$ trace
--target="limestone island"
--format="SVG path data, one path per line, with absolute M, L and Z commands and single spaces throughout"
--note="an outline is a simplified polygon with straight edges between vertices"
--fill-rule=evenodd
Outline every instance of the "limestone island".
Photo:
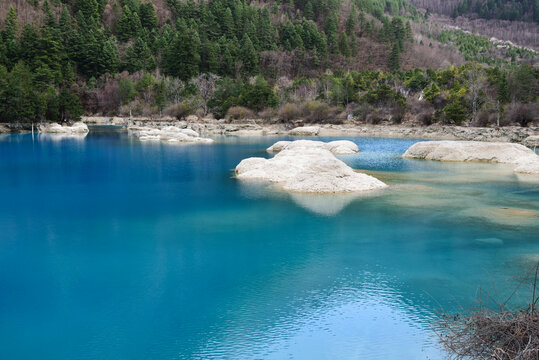
M 414 144 L 404 153 L 403 157 L 406 158 L 442 161 L 465 162 L 475 161 L 500 163 L 517 165 L 514 171 L 519 173 L 535 175 L 539 175 L 539 156 L 532 150 L 520 144 L 497 142 L 459 141 L 427 141 Z
M 200 137 L 199 133 L 189 128 L 181 128 L 174 126 L 167 126 L 160 129 L 159 128 L 143 127 L 138 127 L 132 126 L 127 129 L 131 131 L 138 137 L 140 141 L 163 141 L 171 143 L 213 143 L 214 139 L 204 138 Z
M 67 135 L 72 134 L 88 134 L 89 130 L 88 126 L 82 122 L 76 122 L 71 126 L 67 125 L 63 126 L 57 123 L 43 124 L 38 125 L 38 131 L 42 133 L 59 134 L 63 134 Z
M 271 159 L 255 157 L 242 160 L 235 169 L 236 177 L 240 179 L 259 180 L 275 183 L 285 191 L 301 193 L 317 193 L 322 194 L 362 192 L 384 188 L 388 185 L 373 177 L 356 171 L 337 158 L 334 154 L 326 145 L 322 146 L 318 142 L 302 141 L 294 141 L 287 144 L 281 144 L 277 143 L 270 147 L 271 151 L 281 150 Z
M 312 148 L 319 148 L 329 150 L 332 154 L 337 155 L 350 155 L 355 154 L 359 152 L 359 148 L 354 142 L 346 140 L 341 140 L 328 142 L 308 140 L 297 140 L 295 141 L 279 141 L 274 144 L 267 149 L 268 152 L 280 152 L 284 150 L 291 150 L 299 148 L 303 148 L 307 147 Z

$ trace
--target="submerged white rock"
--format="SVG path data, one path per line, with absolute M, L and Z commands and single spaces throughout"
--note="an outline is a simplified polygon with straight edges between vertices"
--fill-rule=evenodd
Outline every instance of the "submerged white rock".
M 289 131 L 289 135 L 300 136 L 317 136 L 320 131 L 320 127 L 318 126 L 304 126 L 302 127 L 297 127 Z
M 173 126 L 168 126 L 161 129 L 145 127 L 136 127 L 130 128 L 138 137 L 140 141 L 164 141 L 174 143 L 174 142 L 197 143 L 212 143 L 214 139 L 204 138 L 200 137 L 199 133 L 191 129 L 185 128 L 184 129 Z
M 411 146 L 402 157 L 441 161 L 481 161 L 497 163 L 516 164 L 515 172 L 535 175 L 539 175 L 539 156 L 532 150 L 520 144 L 497 142 L 455 141 L 428 141 L 424 142 L 419 142 Z
M 308 140 L 299 140 L 295 141 L 280 141 L 274 144 L 267 149 L 268 152 L 279 152 L 285 150 L 290 150 L 292 149 L 300 151 L 305 148 L 319 148 L 329 150 L 332 154 L 337 155 L 344 155 L 355 154 L 359 152 L 359 148 L 354 142 L 346 140 L 342 140 L 327 142 Z
M 89 132 L 89 128 L 85 123 L 81 122 L 77 122 L 70 126 L 63 126 L 57 123 L 44 124 L 40 124 L 38 128 L 39 132 L 45 133 L 68 134 L 84 134 Z
M 236 175 L 238 179 L 262 180 L 276 183 L 283 189 L 287 191 L 305 193 L 337 193 L 360 192 L 384 188 L 386 184 L 371 176 L 355 171 L 343 162 L 335 157 L 329 150 L 323 148 L 309 147 L 284 149 L 271 159 L 259 158 L 255 157 L 246 159 L 240 162 L 236 168 Z

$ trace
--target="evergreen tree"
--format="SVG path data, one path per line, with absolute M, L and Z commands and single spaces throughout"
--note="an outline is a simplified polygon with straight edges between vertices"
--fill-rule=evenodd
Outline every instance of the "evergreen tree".
M 235 34 L 235 29 L 234 22 L 232 14 L 231 9 L 227 7 L 225 11 L 221 20 L 221 27 L 222 31 L 226 36 L 228 38 L 232 38 Z
M 1 33 L 3 40 L 5 48 L 5 52 L 6 62 L 8 70 L 12 68 L 18 59 L 19 53 L 19 48 L 17 42 L 18 23 L 17 18 L 17 14 L 14 8 L 11 6 L 9 9 L 5 22 L 4 31 L 3 29 Z
M 80 99 L 74 94 L 63 88 L 58 96 L 58 105 L 59 111 L 60 121 L 64 122 L 67 121 L 79 121 L 83 111 L 82 105 Z
M 144 40 L 140 37 L 138 37 L 134 44 L 128 48 L 126 56 L 126 62 L 125 67 L 128 72 L 133 73 L 137 72 L 141 70 L 152 71 L 154 70 L 156 65 L 153 57 L 148 46 Z
M 346 22 L 346 31 L 348 35 L 350 35 L 355 31 L 357 24 L 357 11 L 353 5 L 350 12 Z
M 351 54 L 349 46 L 348 39 L 346 35 L 346 33 L 341 33 L 339 43 L 339 49 L 341 54 L 346 57 L 350 57 Z
M 349 44 L 350 42 L 349 48 L 350 46 L 350 52 L 351 56 L 356 57 L 358 54 L 359 49 L 357 39 L 355 33 L 352 33 L 349 38 Z
M 206 39 L 203 43 L 201 47 L 201 72 L 207 72 L 216 74 L 219 70 L 219 45 L 212 43 Z
M 248 35 L 245 35 L 242 40 L 240 51 L 239 58 L 242 62 L 247 73 L 254 73 L 258 68 L 258 56 L 252 43 Z
M 140 18 L 141 26 L 151 31 L 153 29 L 157 28 L 158 22 L 154 6 L 151 2 L 145 2 L 140 4 L 138 13 Z
M 117 47 L 113 41 L 108 40 L 104 43 L 101 58 L 101 73 L 108 73 L 113 74 L 117 72 L 119 68 L 120 64 L 120 58 Z
M 198 34 L 195 30 L 189 29 L 182 25 L 182 29 L 175 35 L 168 48 L 166 54 L 165 66 L 168 74 L 174 76 L 178 77 L 183 80 L 188 80 L 199 72 L 200 58 L 200 40 Z
M 307 1 L 303 13 L 305 18 L 309 20 L 314 20 L 314 14 L 313 7 L 311 1 Z
M 504 104 L 509 102 L 510 100 L 509 92 L 509 88 L 506 74 L 502 74 L 499 82 L 497 88 L 497 100 L 501 102 L 500 103 Z
M 234 73 L 234 60 L 228 45 L 227 47 L 225 44 L 223 52 L 222 50 L 221 64 L 220 71 L 219 69 L 220 74 L 225 75 L 233 75 Z
M 121 19 L 119 19 L 116 29 L 117 36 L 120 41 L 126 41 L 140 34 L 142 26 L 138 15 L 136 12 L 132 12 L 128 5 L 123 8 Z
M 388 59 L 388 66 L 391 71 L 398 71 L 400 68 L 400 51 L 398 43 L 395 43 Z
M 332 12 L 328 17 L 325 28 L 325 32 L 327 37 L 327 42 L 329 49 L 330 53 L 334 54 L 338 52 L 339 47 L 338 46 L 338 39 L 337 34 L 338 20 L 336 12 Z
M 74 6 L 74 12 L 76 13 L 80 11 L 87 19 L 94 18 L 92 19 L 97 20 L 100 18 L 99 13 L 99 9 L 97 0 L 76 0 Z

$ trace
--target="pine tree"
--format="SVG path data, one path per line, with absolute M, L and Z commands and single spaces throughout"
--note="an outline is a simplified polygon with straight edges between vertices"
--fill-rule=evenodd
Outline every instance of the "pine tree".
M 239 58 L 242 62 L 247 73 L 254 73 L 258 68 L 258 56 L 254 47 L 248 35 L 245 35 L 242 40 L 240 51 Z
M 101 66 L 101 73 L 107 73 L 114 74 L 118 71 L 120 63 L 120 58 L 118 50 L 114 42 L 107 40 L 104 44 L 100 59 Z
M 219 46 L 205 39 L 201 47 L 201 72 L 207 72 L 216 74 L 219 69 Z
M 120 41 L 127 41 L 132 38 L 140 34 L 142 26 L 139 16 L 136 12 L 132 12 L 128 5 L 123 8 L 121 19 L 119 19 L 116 29 L 117 36 Z
M 74 6 L 74 12 L 76 13 L 80 11 L 82 12 L 84 16 L 88 19 L 93 18 L 96 20 L 100 18 L 99 13 L 99 9 L 97 0 L 76 0 Z
M 220 74 L 225 75 L 230 75 L 230 76 L 234 74 L 234 60 L 231 53 L 230 48 L 229 50 L 230 45 L 226 44 L 219 46 L 222 48 L 221 65 L 219 71 Z
M 349 57 L 351 54 L 348 42 L 348 37 L 347 39 L 346 33 L 341 33 L 339 43 L 339 49 L 341 54 L 346 57 Z
M 329 49 L 330 53 L 337 53 L 339 48 L 338 45 L 337 29 L 338 25 L 338 20 L 336 12 L 332 12 L 328 17 L 325 28 L 325 32 L 327 37 L 327 42 Z
M 349 41 L 350 53 L 352 57 L 356 57 L 358 54 L 359 49 L 357 39 L 355 33 L 352 33 L 349 38 Z
M 405 34 L 405 39 L 410 42 L 413 42 L 413 33 L 410 21 L 407 21 L 406 25 Z
M 275 30 L 272 23 L 269 12 L 266 8 L 261 11 L 257 31 L 257 37 L 259 40 L 259 46 L 261 50 L 272 50 L 276 49 L 275 40 Z
M 171 75 L 178 77 L 183 80 L 188 80 L 199 72 L 200 58 L 200 41 L 197 31 L 190 29 L 181 24 L 182 29 L 175 35 L 168 48 L 166 53 L 165 66 L 166 72 Z
M 138 37 L 134 44 L 128 48 L 126 56 L 126 63 L 125 67 L 128 72 L 133 73 L 137 72 L 141 70 L 152 71 L 155 69 L 155 61 L 146 42 L 140 37 Z
M 1 32 L 5 47 L 5 53 L 7 66 L 8 70 L 12 68 L 18 60 L 19 52 L 19 48 L 17 42 L 18 23 L 17 19 L 18 17 L 15 9 L 11 6 L 9 9 L 5 22 L 4 30 Z
M 235 29 L 234 22 L 232 14 L 231 9 L 227 7 L 225 11 L 221 20 L 221 31 L 225 34 L 227 38 L 232 38 L 235 34 Z
M 352 7 L 346 22 L 346 31 L 348 35 L 350 35 L 355 31 L 357 24 L 357 11 L 354 5 Z
M 314 14 L 313 7 L 311 1 L 307 1 L 306 5 L 305 6 L 304 11 L 303 13 L 305 18 L 309 20 L 314 20 Z
M 47 0 L 45 0 L 43 4 L 43 11 L 45 15 L 45 24 L 47 27 L 54 28 L 57 26 L 55 17 L 51 10 L 49 3 Z
M 400 51 L 398 43 L 395 43 L 395 44 L 388 59 L 388 66 L 391 71 L 396 71 L 400 70 Z
M 497 100 L 501 102 L 500 103 L 504 104 L 509 102 L 510 98 L 509 94 L 509 90 L 507 78 L 506 74 L 502 74 L 500 80 L 498 84 L 497 93 Z
M 138 13 L 140 18 L 141 26 L 151 31 L 153 29 L 157 28 L 158 22 L 154 6 L 151 2 L 145 2 L 140 4 Z
M 75 95 L 71 93 L 66 89 L 62 89 L 58 97 L 60 120 L 63 122 L 68 120 L 73 121 L 78 121 L 83 113 L 82 105 L 80 99 Z

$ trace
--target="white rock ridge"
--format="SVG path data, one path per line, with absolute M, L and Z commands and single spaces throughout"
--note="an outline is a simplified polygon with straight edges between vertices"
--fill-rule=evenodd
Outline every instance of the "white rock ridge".
M 187 128 L 183 129 L 173 126 L 168 126 L 161 129 L 145 127 L 134 127 L 130 129 L 137 135 L 140 141 L 163 141 L 173 143 L 211 143 L 215 140 L 207 138 L 202 138 L 196 131 Z
M 304 126 L 302 127 L 298 127 L 293 129 L 289 131 L 289 135 L 300 136 L 316 136 L 318 135 L 320 131 L 320 127 L 318 126 Z
M 459 162 L 480 161 L 498 163 L 513 164 L 517 165 L 514 171 L 520 173 L 539 175 L 539 156 L 532 150 L 520 144 L 497 142 L 459 141 L 428 141 L 424 142 L 419 142 L 411 146 L 402 157 L 409 158 L 442 161 L 452 161 Z
M 237 179 L 261 180 L 275 183 L 286 191 L 302 193 L 340 193 L 361 192 L 385 188 L 387 185 L 372 176 L 355 171 L 343 162 L 335 157 L 329 150 L 323 148 L 309 147 L 302 147 L 283 150 L 270 159 L 256 157 L 245 159 L 239 163 L 235 170 Z
M 280 141 L 267 148 L 267 152 L 279 152 L 284 150 L 288 150 L 306 148 L 319 148 L 329 150 L 332 154 L 337 155 L 348 155 L 355 154 L 359 152 L 359 148 L 354 142 L 346 140 L 342 140 L 327 142 L 308 140 L 298 140 L 296 141 Z
M 85 123 L 81 122 L 77 122 L 70 126 L 63 126 L 57 123 L 44 124 L 40 124 L 38 128 L 39 132 L 45 133 L 68 134 L 85 134 L 89 132 L 89 128 Z

